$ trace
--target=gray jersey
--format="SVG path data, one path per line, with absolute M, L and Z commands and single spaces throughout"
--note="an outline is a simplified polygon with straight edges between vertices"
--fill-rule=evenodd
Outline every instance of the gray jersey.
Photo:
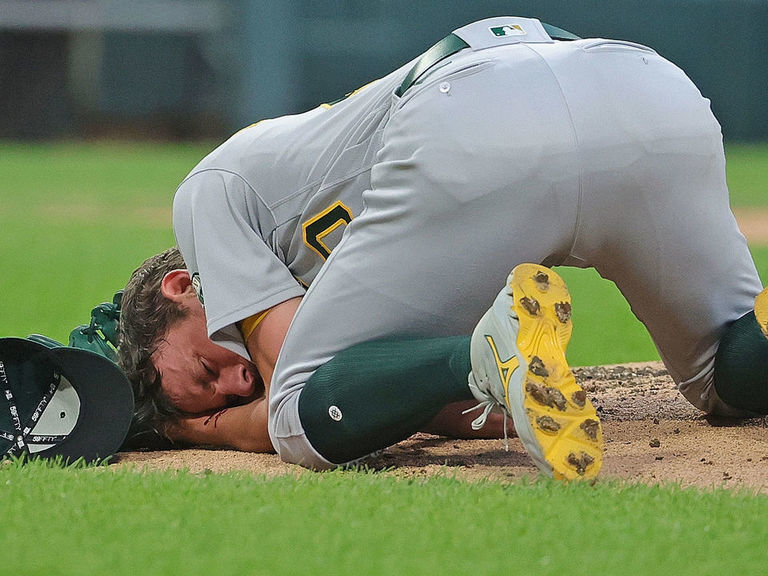
M 727 412 L 712 387 L 715 351 L 726 325 L 750 310 L 761 285 L 745 241 L 729 208 L 721 133 L 707 102 L 682 71 L 647 47 L 609 39 L 553 42 L 534 19 L 500 18 L 477 22 L 455 32 L 471 46 L 437 64 L 403 95 L 395 93 L 407 66 L 335 106 L 260 124 L 241 132 L 203 161 L 177 193 L 174 221 L 179 246 L 192 272 L 200 275 L 211 337 L 245 354 L 233 323 L 303 291 L 302 282 L 310 284 L 285 340 L 270 387 L 270 436 L 282 459 L 320 467 L 327 465 L 306 440 L 298 415 L 298 396 L 311 373 L 341 350 L 362 341 L 399 334 L 422 336 L 469 334 L 498 291 L 510 269 L 522 262 L 593 267 L 617 285 L 650 333 L 674 379 L 690 402 L 705 410 Z M 323 264 L 342 226 L 342 238 Z M 347 225 L 342 204 L 354 218 Z
M 302 295 L 341 238 L 346 226 L 362 209 L 362 192 L 370 187 L 370 173 L 380 146 L 384 121 L 388 114 L 390 95 L 405 72 L 398 71 L 334 105 L 324 105 L 306 113 L 263 121 L 241 130 L 203 159 L 180 185 L 175 196 L 173 217 L 176 239 L 193 279 L 193 284 L 204 304 L 211 338 L 241 354 L 246 353 L 234 323 L 293 297 Z

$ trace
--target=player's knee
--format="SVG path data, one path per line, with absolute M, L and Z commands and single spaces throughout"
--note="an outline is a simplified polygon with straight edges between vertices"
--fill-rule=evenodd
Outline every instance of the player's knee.
M 300 395 L 300 389 L 277 402 L 271 402 L 268 421 L 268 431 L 273 447 L 281 460 L 287 463 L 296 464 L 312 469 L 318 470 L 333 469 L 336 465 L 323 458 L 312 446 L 307 438 L 299 416 L 298 400 Z
M 304 435 L 280 438 L 277 442 L 272 441 L 281 460 L 286 463 L 295 464 L 314 470 L 328 470 L 336 467 L 339 465 L 327 461 L 314 450 Z

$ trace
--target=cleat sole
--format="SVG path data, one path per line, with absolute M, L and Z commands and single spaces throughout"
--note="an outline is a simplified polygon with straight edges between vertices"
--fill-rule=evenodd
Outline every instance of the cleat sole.
M 523 264 L 516 267 L 509 276 L 507 288 L 512 295 L 514 312 L 519 320 L 517 347 L 528 367 L 523 382 L 523 402 L 526 422 L 520 423 L 535 440 L 534 444 L 524 442 L 539 468 L 544 460 L 555 478 L 566 480 L 595 478 L 600 470 L 603 458 L 603 432 L 595 408 L 577 382 L 567 363 L 565 352 L 572 332 L 570 295 L 564 282 L 556 273 L 543 266 L 531 264 Z M 515 425 L 520 433 L 521 429 L 516 418 Z M 536 444 L 541 449 L 536 453 Z

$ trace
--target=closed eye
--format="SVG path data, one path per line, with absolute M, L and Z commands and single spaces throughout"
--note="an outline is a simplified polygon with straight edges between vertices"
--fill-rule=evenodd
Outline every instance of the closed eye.
M 201 357 L 200 357 L 200 363 L 202 366 L 205 372 L 208 376 L 214 376 L 215 378 L 215 372 L 211 367 L 207 360 L 205 358 Z

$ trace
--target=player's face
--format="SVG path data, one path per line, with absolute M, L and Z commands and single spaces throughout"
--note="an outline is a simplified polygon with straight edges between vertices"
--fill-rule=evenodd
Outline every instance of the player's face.
M 191 304 L 189 314 L 170 329 L 153 358 L 154 364 L 161 375 L 163 389 L 174 405 L 182 411 L 193 414 L 204 413 L 256 399 L 264 393 L 263 384 L 254 365 L 237 354 L 213 343 L 207 336 L 204 312 L 199 304 Z

